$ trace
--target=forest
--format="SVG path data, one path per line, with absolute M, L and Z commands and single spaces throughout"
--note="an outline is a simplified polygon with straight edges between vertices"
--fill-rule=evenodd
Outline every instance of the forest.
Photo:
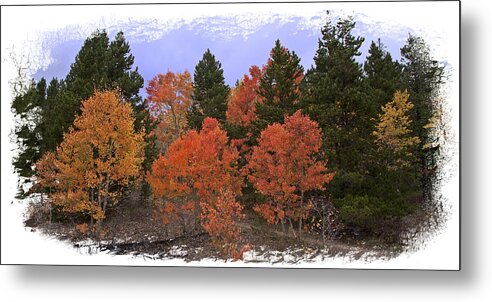
M 130 45 L 121 31 L 112 40 L 105 30 L 96 31 L 85 40 L 65 78 L 13 83 L 14 96 L 11 107 L 15 117 L 15 141 L 19 150 L 12 163 L 19 178 L 18 198 L 31 198 L 25 225 L 80 246 L 90 238 L 100 250 L 120 254 L 147 254 L 198 260 L 208 257 L 241 261 L 246 253 L 268 253 L 290 249 L 333 255 L 374 252 L 382 256 L 395 255 L 411 247 L 415 238 L 428 231 L 442 218 L 438 194 L 447 132 L 446 103 L 442 90 L 447 78 L 445 66 L 433 58 L 429 46 L 423 38 L 410 34 L 401 49 L 401 60 L 395 60 L 380 40 L 372 41 L 363 64 L 358 61 L 365 38 L 353 34 L 356 24 L 351 17 L 333 19 L 328 12 L 311 68 L 304 70 L 296 53 L 283 46 L 280 40 L 272 41 L 272 49 L 263 66 L 251 66 L 232 88 L 226 84 L 221 63 L 208 48 L 192 73 L 164 70 L 146 83 L 135 65 Z M 176 246 L 186 247 L 186 251 L 177 251 Z M 139 93 L 144 87 L 146 98 Z

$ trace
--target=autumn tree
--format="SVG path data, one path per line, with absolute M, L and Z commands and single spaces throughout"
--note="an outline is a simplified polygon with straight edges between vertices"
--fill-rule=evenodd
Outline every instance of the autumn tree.
M 411 136 L 411 121 L 409 115 L 409 111 L 415 106 L 410 102 L 408 101 L 409 95 L 406 89 L 404 92 L 396 91 L 393 97 L 392 101 L 388 102 L 385 106 L 381 108 L 382 112 L 379 116 L 379 121 L 373 134 L 375 135 L 377 144 L 383 148 L 387 148 L 403 156 L 412 156 L 410 149 L 421 142 L 417 136 Z M 406 161 L 401 161 L 401 165 L 407 165 Z
M 162 213 L 164 217 L 170 217 L 174 216 L 178 217 L 182 226 L 184 235 L 188 232 L 189 225 L 193 223 L 193 228 L 197 226 L 199 200 L 196 192 L 194 175 L 192 170 L 195 167 L 190 160 L 194 160 L 194 154 L 199 146 L 199 137 L 197 131 L 193 130 L 188 132 L 173 142 L 166 151 L 165 155 L 161 155 L 154 163 L 152 167 L 151 174 L 147 175 L 147 180 L 151 186 L 156 205 Z M 163 218 L 163 222 L 167 224 L 168 218 Z
M 50 213 L 49 220 L 51 223 L 52 219 L 52 211 L 53 205 L 50 199 L 51 195 L 54 191 L 58 185 L 57 180 L 58 171 L 56 165 L 56 160 L 55 155 L 51 152 L 46 152 L 42 158 L 36 162 L 37 177 L 34 185 L 36 192 L 39 192 L 41 197 L 41 202 L 44 203 L 44 193 L 48 195 L 48 205 Z
M 98 221 L 104 219 L 108 205 L 115 204 L 121 192 L 121 188 L 129 184 L 132 179 L 138 177 L 144 157 L 143 150 L 143 133 L 136 133 L 134 129 L 134 121 L 131 105 L 124 101 L 119 92 L 114 90 L 101 92 L 96 91 L 94 95 L 82 103 L 82 113 L 76 117 L 73 127 L 64 135 L 64 139 L 54 154 L 49 152 L 38 162 L 39 174 L 36 181 L 43 187 L 53 187 L 54 191 L 52 195 L 53 204 L 60 206 L 63 211 L 71 213 L 83 213 Z
M 237 82 L 236 86 L 231 89 L 228 102 L 228 108 L 226 113 L 227 121 L 227 127 L 228 133 L 231 139 L 231 144 L 237 147 L 240 152 L 242 158 L 241 165 L 245 163 L 245 158 L 251 151 L 253 131 L 253 122 L 257 120 L 256 109 L 256 104 L 262 102 L 262 97 L 258 94 L 258 90 L 260 82 L 260 78 L 264 72 L 257 66 L 255 65 L 250 67 L 249 74 L 245 74 L 242 80 Z
M 189 127 L 194 129 L 199 130 L 205 118 L 209 117 L 217 119 L 221 124 L 225 124 L 227 105 L 227 100 L 229 92 L 229 87 L 225 83 L 222 66 L 208 48 L 202 58 L 198 63 L 195 68 L 193 80 L 192 104 L 188 114 L 188 123 Z
M 180 137 L 187 130 L 187 123 L 186 116 L 191 104 L 191 96 L 192 84 L 190 72 L 186 71 L 183 73 L 174 73 L 169 71 L 165 74 L 159 74 L 149 81 L 146 91 L 148 95 L 145 101 L 153 118 L 157 120 L 158 124 L 154 132 L 157 137 L 157 143 L 162 154 L 173 141 Z
M 155 126 L 152 122 L 146 104 L 142 99 L 139 93 L 144 84 L 143 78 L 138 71 L 138 67 L 134 67 L 135 59 L 131 52 L 131 48 L 123 33 L 119 31 L 111 42 L 105 30 L 98 30 L 91 34 L 84 42 L 82 47 L 76 56 L 68 74 L 64 81 L 67 96 L 60 103 L 64 105 L 63 126 L 59 131 L 64 134 L 74 121 L 75 115 L 80 114 L 81 102 L 91 96 L 95 90 L 120 89 L 122 98 L 132 106 L 132 112 L 134 120 L 134 128 L 136 132 L 145 131 L 145 159 L 143 163 L 143 170 L 148 171 L 157 154 L 155 146 L 155 138 L 151 133 Z
M 170 145 L 165 155 L 160 156 L 153 166 L 152 173 L 148 175 L 148 180 L 152 187 L 154 196 L 159 202 L 172 202 L 180 217 L 185 234 L 189 223 L 196 222 L 200 219 L 201 224 L 214 240 L 229 248 L 235 244 L 229 241 L 237 239 L 237 227 L 234 221 L 241 217 L 241 207 L 234 198 L 240 194 L 242 183 L 237 174 L 237 165 L 238 153 L 235 148 L 228 145 L 228 138 L 226 132 L 221 129 L 217 120 L 206 117 L 200 131 L 191 130 L 175 141 Z
M 305 198 L 306 192 L 313 190 L 323 190 L 325 185 L 330 182 L 334 174 L 326 173 L 327 169 L 324 161 L 318 160 L 316 156 L 322 146 L 321 131 L 317 123 L 297 111 L 291 116 L 286 116 L 284 124 L 275 123 L 269 126 L 262 132 L 258 142 L 258 146 L 253 147 L 253 152 L 247 167 L 250 171 L 249 179 L 260 193 L 267 196 L 269 200 L 265 203 L 257 205 L 255 209 L 270 223 L 276 224 L 280 221 L 285 232 L 284 222 L 289 221 L 293 231 L 292 221 L 298 221 L 298 235 L 301 239 L 302 227 L 302 220 L 306 218 L 309 212 L 310 205 Z
M 201 201 L 200 204 L 202 211 L 201 215 L 202 225 L 205 230 L 212 238 L 214 245 L 218 247 L 224 255 L 230 256 L 234 258 L 242 258 L 242 251 L 238 244 L 240 237 L 240 228 L 237 223 L 237 222 L 246 216 L 242 213 L 243 206 L 236 200 L 236 193 L 228 189 L 221 190 L 214 200 L 208 201 Z
M 245 74 L 243 78 L 230 92 L 227 111 L 226 113 L 227 121 L 230 124 L 246 127 L 250 126 L 253 121 L 257 119 L 256 112 L 256 104 L 262 101 L 262 97 L 259 95 L 258 90 L 262 74 L 262 70 L 258 66 L 254 65 L 249 68 L 249 75 Z
M 19 121 L 16 130 L 17 142 L 20 152 L 14 160 L 15 171 L 28 180 L 35 174 L 35 163 L 48 151 L 54 152 L 64 138 L 64 133 L 68 132 L 74 121 L 76 116 L 81 113 L 81 102 L 87 99 L 93 94 L 94 90 L 119 89 L 124 100 L 132 105 L 135 131 L 145 130 L 145 160 L 143 164 L 144 170 L 149 168 L 156 155 L 155 138 L 150 134 L 154 126 L 148 113 L 146 105 L 142 100 L 138 92 L 143 86 L 143 79 L 134 65 L 134 57 L 131 53 L 131 49 L 122 32 L 117 33 L 111 42 L 106 31 L 96 31 L 85 40 L 74 61 L 65 79 L 53 79 L 47 84 L 45 78 L 35 82 L 16 95 L 12 103 L 12 108 Z

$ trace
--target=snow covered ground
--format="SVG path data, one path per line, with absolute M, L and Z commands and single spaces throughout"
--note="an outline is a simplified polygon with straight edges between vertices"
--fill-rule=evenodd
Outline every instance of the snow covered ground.
M 69 243 L 52 238 L 23 225 L 23 214 L 26 203 L 16 202 L 2 205 L 2 251 L 1 255 L 3 264 L 45 264 L 68 265 L 113 265 L 144 266 L 180 266 L 231 267 L 277 267 L 300 268 L 362 268 L 373 269 L 378 268 L 401 269 L 429 269 L 458 268 L 444 261 L 447 255 L 453 255 L 452 250 L 442 254 L 442 248 L 449 239 L 445 233 L 438 236 L 433 241 L 429 242 L 426 249 L 412 254 L 403 254 L 394 259 L 387 260 L 381 259 L 369 261 L 350 259 L 351 254 L 344 257 L 323 257 L 319 255 L 313 257 L 310 253 L 304 253 L 302 257 L 297 256 L 300 250 L 292 250 L 284 252 L 273 251 L 265 254 L 260 251 L 250 251 L 245 254 L 243 261 L 227 261 L 212 259 L 204 259 L 200 261 L 187 262 L 179 257 L 186 254 L 187 246 L 176 246 L 171 249 L 167 259 L 161 259 L 156 255 L 112 255 L 105 252 L 96 252 L 85 247 L 75 248 Z M 90 245 L 90 242 L 83 242 L 82 246 Z

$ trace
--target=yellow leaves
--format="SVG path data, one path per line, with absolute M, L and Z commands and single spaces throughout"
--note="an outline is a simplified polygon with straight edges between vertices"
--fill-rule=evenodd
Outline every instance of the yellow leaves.
M 126 185 L 130 178 L 138 177 L 140 172 L 140 166 L 144 158 L 143 143 L 143 133 L 134 133 L 134 123 L 131 104 L 124 102 L 118 91 L 96 91 L 94 95 L 82 103 L 82 113 L 75 119 L 74 128 L 64 135 L 64 140 L 57 149 L 55 154 L 47 153 L 38 164 L 38 182 L 44 185 L 53 184 L 57 192 L 53 196 L 53 202 L 61 207 L 65 212 L 87 212 L 96 220 L 104 219 L 105 214 L 103 209 L 102 200 L 106 203 L 117 197 L 116 193 L 105 188 L 110 187 L 116 187 Z M 97 202 L 93 196 L 97 196 Z
M 381 108 L 383 112 L 379 116 L 379 121 L 376 127 L 376 131 L 373 132 L 376 138 L 376 142 L 381 145 L 387 147 L 396 152 L 404 151 L 410 147 L 420 143 L 419 137 L 411 136 L 411 131 L 409 128 L 412 121 L 408 115 L 408 112 L 412 109 L 414 105 L 408 101 L 409 95 L 406 89 L 404 92 L 396 91 L 391 101 Z
M 445 146 L 447 142 L 451 139 L 448 132 L 449 130 L 449 113 L 445 109 L 445 100 L 439 96 L 433 103 L 436 108 L 433 112 L 433 114 L 428 123 L 423 127 L 429 131 L 429 140 L 422 147 L 424 150 L 427 149 Z
M 148 97 L 145 101 L 148 106 L 152 116 L 159 121 L 158 125 L 154 132 L 157 137 L 157 145 L 163 153 L 172 142 L 178 138 L 186 131 L 187 125 L 186 115 L 191 103 L 192 82 L 190 73 L 186 71 L 183 73 L 174 73 L 169 71 L 165 74 L 159 74 L 150 81 L 146 89 Z

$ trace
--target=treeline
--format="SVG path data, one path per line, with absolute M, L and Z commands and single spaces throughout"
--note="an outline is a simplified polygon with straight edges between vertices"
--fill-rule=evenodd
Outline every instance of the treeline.
M 195 67 L 193 78 L 189 72 L 157 74 L 146 86 L 147 98 L 143 101 L 137 93 L 144 86 L 128 44 L 120 32 L 111 43 L 105 31 L 97 32 L 86 40 L 65 80 L 53 79 L 48 86 L 43 78 L 14 98 L 12 108 L 19 121 L 16 134 L 20 152 L 14 161 L 15 170 L 26 180 L 34 179 L 34 186 L 26 194 L 37 192 L 48 193 L 52 208 L 100 222 L 105 218 L 107 207 L 115 207 L 124 192 L 137 190 L 150 195 L 165 225 L 180 226 L 185 234 L 203 228 L 223 253 L 238 258 L 248 246 L 239 246 L 240 234 L 238 223 L 246 209 L 252 210 L 272 224 L 281 224 L 283 232 L 291 232 L 299 240 L 311 221 L 321 221 L 323 239 L 327 231 L 327 204 L 333 204 L 339 213 L 339 219 L 349 228 L 356 228 L 371 234 L 380 234 L 385 226 L 394 225 L 431 198 L 439 168 L 442 101 L 438 96 L 444 80 L 444 68 L 431 57 L 428 46 L 421 38 L 410 35 L 401 50 L 401 62 L 395 61 L 380 40 L 372 42 L 363 65 L 356 61 L 365 38 L 352 35 L 355 24 L 350 18 L 327 22 L 322 29 L 313 66 L 305 72 L 296 53 L 286 48 L 277 40 L 264 66 L 254 66 L 232 88 L 225 84 L 222 65 L 208 49 Z

